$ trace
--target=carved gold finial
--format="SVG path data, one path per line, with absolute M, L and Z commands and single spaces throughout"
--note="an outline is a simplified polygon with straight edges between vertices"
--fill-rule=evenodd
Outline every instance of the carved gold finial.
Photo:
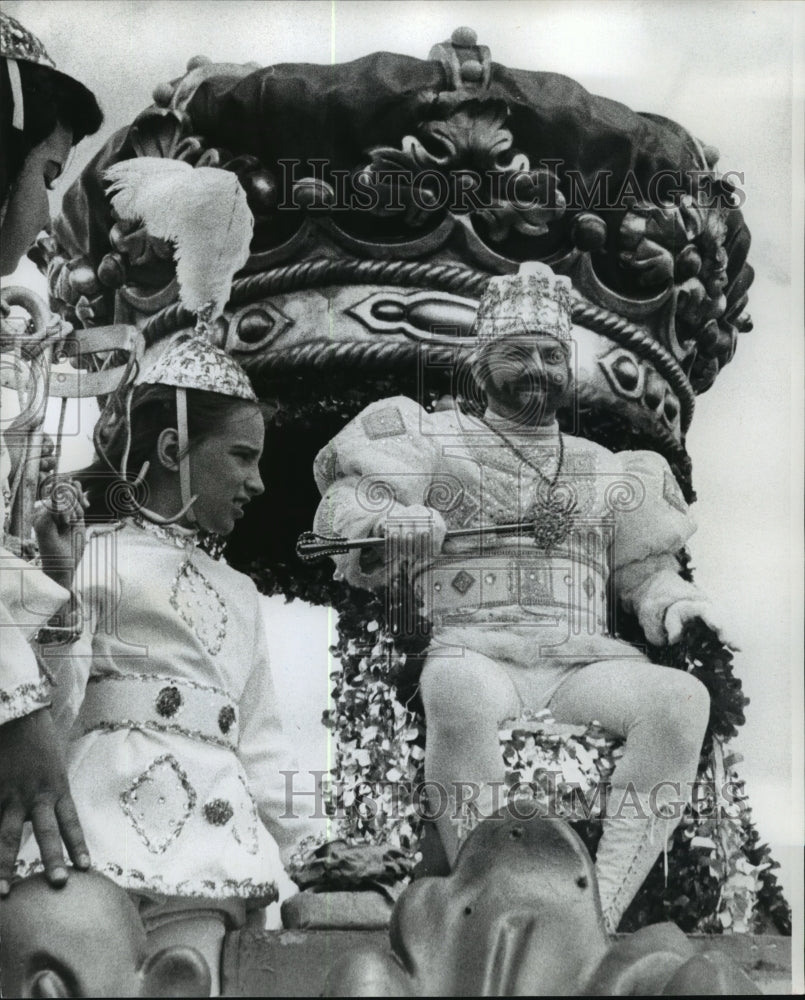
M 455 47 L 462 48 L 474 47 L 477 43 L 477 34 L 472 28 L 465 26 L 460 26 L 454 30 L 451 36 L 451 42 Z
M 489 86 L 491 63 L 489 47 L 477 44 L 477 33 L 471 28 L 462 25 L 454 30 L 450 39 L 434 46 L 429 53 L 428 59 L 441 62 L 447 72 L 451 89 L 457 91 L 476 91 L 484 89 Z

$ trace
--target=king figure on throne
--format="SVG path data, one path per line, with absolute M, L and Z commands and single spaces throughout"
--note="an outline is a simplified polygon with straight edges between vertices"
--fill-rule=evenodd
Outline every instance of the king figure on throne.
M 582 725 L 594 720 L 625 741 L 624 753 L 612 775 L 596 869 L 605 921 L 613 931 L 678 823 L 694 782 L 710 709 L 705 686 L 689 674 L 652 663 L 643 652 L 611 634 L 611 598 L 637 616 L 649 642 L 659 647 L 679 640 L 685 624 L 697 618 L 718 629 L 706 595 L 681 577 L 676 556 L 696 528 L 666 459 L 649 450 L 614 453 L 589 440 L 560 432 L 555 412 L 573 401 L 574 346 L 569 279 L 556 276 L 546 264 L 526 263 L 517 274 L 492 279 L 480 305 L 475 328 L 478 345 L 469 363 L 487 407 L 479 418 L 449 402 L 429 412 L 407 396 L 370 404 L 318 454 L 313 471 L 322 496 L 315 527 L 324 534 L 363 538 L 387 535 L 385 557 L 369 546 L 335 557 L 338 570 L 351 585 L 382 592 L 404 569 L 433 628 L 420 683 L 427 728 L 425 779 L 443 801 L 433 814 L 448 860 L 453 864 L 470 814 L 483 818 L 498 808 L 505 775 L 498 734 L 501 722 L 547 707 L 557 721 Z M 410 543 L 389 546 L 393 531 Z

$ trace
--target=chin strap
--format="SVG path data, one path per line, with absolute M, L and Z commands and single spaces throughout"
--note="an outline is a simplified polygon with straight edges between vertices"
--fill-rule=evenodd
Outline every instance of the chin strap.
M 192 525 L 197 522 L 191 508 L 198 497 L 190 494 L 189 440 L 185 389 L 176 387 L 176 395 L 180 485 L 182 505 L 177 514 L 167 517 L 149 509 L 143 504 L 137 504 L 138 512 L 152 522 L 161 525 L 173 524 L 185 517 Z M 122 459 L 120 473 L 124 482 L 128 482 L 128 462 L 131 440 L 130 410 L 133 391 L 133 385 L 127 393 L 125 417 L 127 438 Z M 144 481 L 150 464 L 147 460 L 139 471 L 136 478 L 130 485 L 130 494 L 133 500 L 139 487 Z
M 191 524 L 196 524 L 196 519 L 191 507 L 198 496 L 191 496 L 190 485 L 189 438 L 187 411 L 186 390 L 177 386 L 176 391 L 177 425 L 179 453 L 179 469 L 182 512 Z
M 24 99 L 19 68 L 16 60 L 7 56 L 6 62 L 9 79 L 13 111 L 12 114 L 12 124 L 13 128 L 19 131 L 24 131 Z

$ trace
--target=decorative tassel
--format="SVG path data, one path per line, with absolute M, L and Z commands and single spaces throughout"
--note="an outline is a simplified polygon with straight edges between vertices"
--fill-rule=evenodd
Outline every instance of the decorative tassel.
M 106 171 L 105 177 L 112 182 L 109 191 L 113 208 L 123 221 L 142 221 L 150 236 L 173 243 L 181 301 L 186 308 L 209 322 L 221 314 L 229 296 L 233 276 L 247 262 L 253 227 L 253 218 L 247 203 L 246 195 L 235 174 L 218 168 L 204 167 L 193 168 L 185 162 L 153 157 L 142 157 L 115 164 Z

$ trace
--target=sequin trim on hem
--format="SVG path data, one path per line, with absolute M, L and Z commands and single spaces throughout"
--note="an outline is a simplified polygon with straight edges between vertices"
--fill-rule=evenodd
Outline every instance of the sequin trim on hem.
M 92 866 L 94 870 L 106 875 L 118 884 L 131 891 L 135 890 L 155 893 L 166 896 L 184 896 L 193 898 L 214 899 L 238 898 L 260 901 L 261 905 L 267 905 L 280 899 L 276 882 L 257 882 L 252 879 L 190 879 L 171 884 L 159 876 L 147 875 L 135 869 L 126 869 L 114 863 Z M 30 862 L 18 862 L 15 871 L 15 877 L 23 878 L 44 871 L 41 860 Z
M 26 682 L 8 691 L 0 690 L 0 721 L 9 722 L 51 705 L 49 684 L 44 678 L 37 682 Z

